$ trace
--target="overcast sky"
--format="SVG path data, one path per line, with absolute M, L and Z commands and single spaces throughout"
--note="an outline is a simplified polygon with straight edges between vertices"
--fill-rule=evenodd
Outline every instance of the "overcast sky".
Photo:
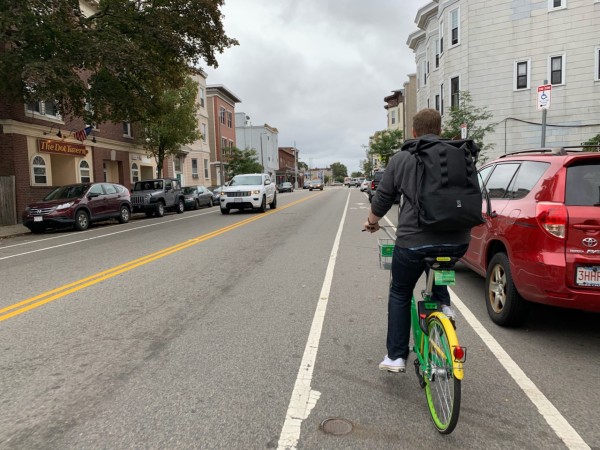
M 267 124 L 279 130 L 279 146 L 296 146 L 299 150 L 299 159 L 312 167 L 326 167 L 335 162 L 342 162 L 350 172 L 359 170 L 360 160 L 365 159 L 365 147 L 373 132 L 387 128 L 384 98 L 394 90 L 402 88 L 408 74 L 416 72 L 413 52 L 405 45 L 409 34 L 417 30 L 414 22 L 417 10 L 427 4 L 426 0 L 226 0 L 223 9 L 226 34 L 238 40 L 240 44 L 217 56 L 219 64 L 217 69 L 207 68 L 207 84 L 222 84 L 243 101 L 236 105 L 236 112 L 245 112 L 253 125 Z

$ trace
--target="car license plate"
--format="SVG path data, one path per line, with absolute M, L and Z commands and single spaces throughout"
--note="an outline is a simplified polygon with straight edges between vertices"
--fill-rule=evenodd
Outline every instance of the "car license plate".
M 581 286 L 595 286 L 600 287 L 600 266 L 578 266 L 576 272 L 576 285 Z
M 43 221 L 43 217 L 41 216 L 34 216 L 34 222 L 41 222 Z
M 242 199 L 240 198 L 235 198 L 234 201 L 236 203 L 241 203 L 242 201 Z

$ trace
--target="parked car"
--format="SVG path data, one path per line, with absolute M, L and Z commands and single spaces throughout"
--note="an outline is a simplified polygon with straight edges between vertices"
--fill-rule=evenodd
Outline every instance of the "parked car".
M 143 212 L 149 217 L 153 216 L 162 217 L 166 210 L 172 210 L 179 214 L 184 212 L 185 208 L 184 196 L 178 179 L 165 178 L 163 179 L 153 179 L 138 181 L 135 183 L 131 199 L 133 208 L 133 212 Z
M 126 187 L 116 183 L 81 183 L 58 187 L 44 197 L 41 201 L 29 204 L 22 215 L 22 223 L 34 233 L 41 233 L 48 229 L 71 227 L 79 231 L 86 230 L 92 222 L 96 222 L 113 218 L 117 219 L 121 224 L 129 221 L 132 209 L 130 193 Z
M 283 182 L 279 187 L 279 192 L 293 192 L 293 186 L 291 182 Z
M 310 185 L 310 181 L 308 180 L 306 181 L 304 181 L 303 188 L 304 189 L 309 189 Z
M 216 205 L 220 204 L 220 195 L 225 186 L 214 186 L 209 188 L 213 195 L 213 204 Z
M 322 180 L 318 179 L 313 179 L 315 180 L 311 180 L 309 184 L 309 191 L 311 191 L 314 189 L 318 189 L 322 191 L 323 189 L 323 184 Z
M 373 173 L 373 178 L 370 183 L 366 191 L 368 195 L 369 202 L 373 201 L 372 200 L 373 195 L 374 195 L 378 185 L 382 178 L 383 178 L 384 170 L 378 170 Z
M 600 153 L 577 151 L 573 148 L 527 150 L 511 153 L 484 165 L 479 172 L 482 182 L 485 201 L 484 215 L 485 223 L 472 229 L 470 246 L 462 261 L 470 268 L 485 278 L 485 300 L 489 316 L 495 323 L 505 326 L 518 325 L 525 320 L 529 302 L 600 312 L 600 246 L 599 242 L 600 222 Z
M 213 200 L 213 192 L 209 191 L 206 187 L 202 186 L 191 186 L 182 188 L 184 196 L 185 209 L 194 209 L 196 210 L 203 206 L 212 207 L 214 203 Z
M 242 174 L 234 176 L 228 183 L 221 194 L 220 202 L 221 214 L 229 214 L 231 209 L 256 209 L 261 212 L 265 212 L 268 204 L 272 210 L 277 207 L 277 195 L 275 185 L 268 174 Z
M 360 187 L 360 191 L 362 192 L 366 192 L 368 188 L 371 181 L 371 180 L 366 179 L 361 183 Z

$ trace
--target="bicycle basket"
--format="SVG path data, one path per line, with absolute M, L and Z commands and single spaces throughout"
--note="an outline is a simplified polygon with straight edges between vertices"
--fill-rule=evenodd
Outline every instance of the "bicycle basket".
M 380 267 L 385 270 L 390 270 L 392 263 L 392 257 L 394 249 L 395 243 L 394 239 L 378 239 L 379 253 L 379 257 Z

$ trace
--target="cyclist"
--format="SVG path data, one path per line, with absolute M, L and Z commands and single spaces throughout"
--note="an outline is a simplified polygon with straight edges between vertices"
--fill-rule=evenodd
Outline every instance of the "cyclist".
M 411 321 L 410 307 L 414 289 L 418 280 L 426 269 L 423 258 L 427 256 L 447 256 L 462 257 L 466 251 L 470 240 L 470 229 L 440 232 L 425 231 L 419 225 L 416 214 L 409 201 L 403 199 L 400 204 L 395 245 L 392 260 L 392 283 L 390 289 L 388 303 L 387 354 L 379 365 L 379 369 L 394 372 L 404 372 L 409 351 L 409 344 Z M 416 198 L 416 159 L 407 151 L 399 151 L 390 159 L 383 176 L 373 197 L 364 229 L 372 233 L 379 230 L 379 221 L 391 208 L 398 193 L 408 198 Z M 416 113 L 413 119 L 413 140 L 406 141 L 402 149 L 416 145 L 418 138 L 440 139 L 441 129 L 441 117 L 438 111 L 431 109 L 424 109 Z M 452 319 L 456 316 L 450 305 L 450 297 L 446 286 L 434 286 L 431 297 L 442 304 L 442 312 Z

